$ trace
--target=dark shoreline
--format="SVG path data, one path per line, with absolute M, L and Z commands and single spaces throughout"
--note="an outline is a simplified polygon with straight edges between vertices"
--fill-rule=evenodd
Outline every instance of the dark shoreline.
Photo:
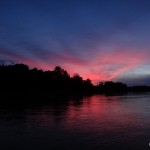
M 37 100 L 33 100 L 35 103 L 41 101 L 37 99 L 43 98 L 48 99 L 53 99 L 53 97 L 60 97 L 83 96 L 88 96 L 96 94 L 100 94 L 109 96 L 110 95 L 123 95 L 128 93 L 131 92 L 135 93 L 150 92 L 150 86 L 142 85 L 144 86 L 135 86 L 129 87 L 125 84 L 120 82 L 111 82 L 113 81 L 100 82 L 96 85 L 93 85 L 90 79 L 84 80 L 83 79 L 80 75 L 76 74 L 72 77 L 71 78 L 67 71 L 58 66 L 55 67 L 53 71 L 46 71 L 38 70 L 37 68 L 31 69 L 26 65 L 22 64 L 16 64 L 12 65 L 0 65 L 0 96 L 6 99 L 14 99 L 18 97 L 22 99 L 27 102 L 27 98 L 30 97 L 36 98 Z M 11 100 L 7 100 L 8 102 Z M 12 100 L 13 102 L 16 100 Z

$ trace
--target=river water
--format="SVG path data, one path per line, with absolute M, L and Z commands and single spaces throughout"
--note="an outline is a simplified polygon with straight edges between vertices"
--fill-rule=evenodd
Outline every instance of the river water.
M 31 105 L 23 106 L 19 105 L 14 107 L 10 105 L 4 106 L 5 105 L 0 106 L 0 150 L 149 150 L 150 136 L 150 94 L 149 93 L 145 94 L 131 94 L 120 96 L 113 96 L 97 95 L 82 97 L 78 96 L 74 97 L 70 97 L 65 99 L 58 96 L 56 100 L 51 98 L 50 101 L 52 102 L 41 105 Z

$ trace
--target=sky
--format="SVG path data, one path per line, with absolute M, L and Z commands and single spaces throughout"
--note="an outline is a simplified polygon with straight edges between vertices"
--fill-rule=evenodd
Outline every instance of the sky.
M 113 81 L 123 81 L 130 85 L 142 84 L 146 84 L 150 85 L 150 28 L 150 0 L 69 0 L 38 0 L 34 1 L 28 0 L 0 0 L 0 63 L 6 63 L 10 62 L 17 63 L 22 63 L 26 64 L 32 68 L 34 67 L 45 70 L 53 70 L 55 66 L 60 66 L 66 70 L 67 70 L 70 75 L 77 73 L 85 79 L 90 78 L 95 85 L 100 81 L 112 80 Z

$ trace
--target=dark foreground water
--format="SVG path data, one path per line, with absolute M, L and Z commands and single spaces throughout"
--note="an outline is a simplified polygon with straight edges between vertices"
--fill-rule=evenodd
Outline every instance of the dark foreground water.
M 98 95 L 87 97 L 74 97 L 66 99 L 62 98 L 57 98 L 57 103 L 53 98 L 53 102 L 43 105 L 31 105 L 21 106 L 0 105 L 0 150 L 150 150 L 149 144 L 150 140 L 150 94 L 146 94 L 136 95 L 130 94 L 123 96 L 106 96 Z

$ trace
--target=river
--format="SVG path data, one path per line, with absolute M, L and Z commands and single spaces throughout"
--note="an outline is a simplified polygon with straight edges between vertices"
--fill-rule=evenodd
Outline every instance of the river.
M 146 93 L 144 94 L 130 94 L 119 96 L 111 96 L 99 95 L 87 96 L 83 97 L 79 96 L 71 97 L 67 99 L 62 98 L 58 96 L 56 100 L 53 98 L 50 103 L 41 105 L 19 106 L 0 106 L 0 149 L 3 150 L 146 150 L 150 149 L 149 145 L 150 141 L 150 93 Z

